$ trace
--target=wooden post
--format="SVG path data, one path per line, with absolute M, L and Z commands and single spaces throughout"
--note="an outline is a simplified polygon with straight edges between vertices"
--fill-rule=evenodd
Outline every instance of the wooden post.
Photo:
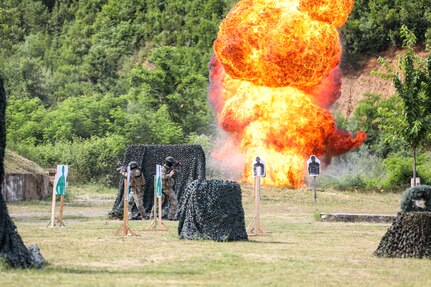
M 59 216 L 59 227 L 65 227 L 65 226 L 62 221 L 63 217 L 63 213 L 64 199 L 64 195 L 65 194 L 61 195 L 60 201 Z
M 54 174 L 54 178 L 52 196 L 51 217 L 51 221 L 49 222 L 48 227 L 53 228 L 57 226 L 58 227 L 65 227 L 65 226 L 62 221 L 63 217 L 64 198 L 64 194 L 66 189 L 67 166 L 61 165 L 57 165 L 57 168 L 55 173 Z M 56 198 L 57 188 L 59 188 L 61 196 L 60 202 L 59 217 L 58 222 L 55 222 L 55 212 Z M 60 166 L 62 167 L 62 174 L 58 179 L 57 176 L 57 172 Z M 60 189 L 58 186 L 60 183 Z
M 158 215 L 157 210 L 158 212 L 158 198 L 156 192 L 156 186 L 154 187 L 154 191 L 153 208 L 153 213 L 154 228 L 157 228 L 157 220 L 154 220 L 155 219 L 156 219 Z
M 265 236 L 269 235 L 269 233 L 265 231 L 263 227 L 260 222 L 260 176 L 255 176 L 254 179 L 255 204 L 255 215 L 253 219 L 250 223 L 247 228 L 247 234 L 250 236 Z
M 57 182 L 54 180 L 52 196 L 51 216 L 51 220 L 49 224 L 48 223 L 48 227 L 53 228 L 55 227 L 55 214 L 56 196 L 55 187 Z
M 130 235 L 137 236 L 137 235 L 128 225 L 128 200 L 127 198 L 128 194 L 127 187 L 128 187 L 126 178 L 124 178 L 124 188 L 123 201 L 124 205 L 123 210 L 123 223 L 118 230 L 117 229 L 116 235 L 124 235 L 122 236 Z
M 314 202 L 317 203 L 317 199 L 316 188 L 316 176 L 313 176 L 313 180 L 314 192 Z
M 153 213 L 153 218 L 150 223 L 150 225 L 144 230 L 153 231 L 167 231 L 168 229 L 167 227 L 162 220 L 162 202 L 161 197 L 157 197 L 156 186 L 156 176 L 154 176 L 154 192 Z
M 158 199 L 157 201 L 158 205 L 158 219 L 161 223 L 162 219 L 162 202 L 161 198 L 162 200 L 161 196 L 160 199 L 158 196 L 157 200 Z
M 257 231 L 260 225 L 260 176 L 258 176 L 254 178 L 255 192 L 255 219 L 254 230 Z

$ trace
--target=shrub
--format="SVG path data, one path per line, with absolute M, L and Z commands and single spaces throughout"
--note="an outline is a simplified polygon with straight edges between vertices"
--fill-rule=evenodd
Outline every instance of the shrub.
M 401 202 L 401 209 L 406 212 L 415 211 L 431 211 L 431 186 L 425 185 L 419 185 L 406 189 L 403 194 Z
M 384 188 L 406 188 L 410 183 L 410 179 L 412 176 L 412 158 L 395 157 L 391 157 L 384 160 L 384 164 L 387 175 L 386 179 L 383 184 Z
M 407 188 L 410 184 L 411 179 L 413 175 L 413 157 L 391 157 L 384 160 L 385 170 L 386 168 L 387 177 L 383 184 L 384 188 L 398 189 L 401 188 Z M 430 154 L 420 154 L 417 158 L 417 175 L 420 179 L 422 184 L 431 184 L 431 169 Z
M 381 159 L 371 154 L 365 146 L 358 150 L 334 159 L 332 164 L 325 169 L 319 179 L 319 182 L 323 187 L 332 188 L 343 190 L 366 189 L 381 189 L 384 180 L 386 175 L 385 169 Z

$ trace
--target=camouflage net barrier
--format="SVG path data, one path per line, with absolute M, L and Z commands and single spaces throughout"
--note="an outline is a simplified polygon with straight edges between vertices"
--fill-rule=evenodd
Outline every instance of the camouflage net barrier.
M 382 239 L 379 246 L 374 254 L 380 257 L 399 257 L 406 258 L 410 257 L 417 258 L 431 258 L 431 186 L 423 185 L 418 185 L 405 190 L 401 202 L 401 206 L 402 212 L 398 213 L 391 226 Z
M 431 211 L 431 186 L 425 185 L 418 185 L 413 187 L 409 188 L 404 191 L 403 196 L 401 200 L 401 207 L 402 211 L 407 211 L 405 212 L 414 211 Z
M 189 184 L 195 180 L 204 180 L 206 167 L 205 154 L 201 146 L 197 145 L 131 145 L 126 148 L 124 159 L 125 165 L 131 161 L 135 161 L 139 164 L 144 176 L 146 183 L 144 194 L 144 206 L 148 217 L 153 205 L 154 197 L 154 179 L 157 164 L 163 165 L 167 156 L 171 156 L 182 163 L 183 165 L 179 172 L 175 176 L 175 184 L 174 188 L 179 202 L 184 191 Z M 109 214 L 111 218 L 115 218 L 122 219 L 123 215 L 123 211 L 124 177 L 120 177 L 117 197 L 112 209 Z M 132 219 L 137 219 L 141 217 L 135 205 L 132 210 Z M 164 209 L 164 213 L 166 216 L 168 205 L 166 199 L 163 205 Z
M 375 255 L 380 257 L 403 258 L 426 258 L 431 259 L 431 212 L 424 211 L 426 212 L 399 212 L 393 222 L 392 225 L 383 237 L 377 249 L 374 253 Z
M 2 185 L 0 185 L 0 258 L 3 258 L 8 265 L 15 268 L 19 267 L 21 268 L 42 267 L 43 259 L 41 263 L 35 256 L 38 251 L 33 253 L 34 247 L 32 247 L 30 251 L 24 244 L 21 237 L 18 233 L 15 225 L 9 216 L 6 204 L 1 191 Z M 6 140 L 5 136 L 6 132 L 5 123 L 5 115 L 6 97 L 2 79 L 0 77 L 0 183 L 4 181 L 4 164 L 5 146 Z
M 178 217 L 179 221 L 178 234 L 181 239 L 199 239 L 221 241 L 235 241 L 248 239 L 245 224 L 244 212 L 242 204 L 241 189 L 239 184 L 231 181 L 213 180 L 196 180 L 189 185 L 181 198 L 179 204 Z

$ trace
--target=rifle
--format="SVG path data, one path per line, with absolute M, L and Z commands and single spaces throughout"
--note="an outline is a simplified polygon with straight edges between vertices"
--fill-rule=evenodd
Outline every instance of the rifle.
M 127 171 L 127 165 L 124 164 L 124 160 L 122 163 L 118 157 L 117 158 L 117 165 L 119 165 L 119 166 L 116 170 L 122 174 L 122 173 L 126 173 Z
M 130 181 L 130 167 L 129 169 L 128 165 L 124 164 L 124 160 L 122 163 L 118 157 L 117 158 L 117 163 L 119 166 L 117 169 L 118 172 L 123 176 L 126 181 L 127 179 L 127 188 L 126 186 L 127 194 L 126 192 L 128 201 L 129 199 L 131 186 Z
M 172 167 L 172 170 L 176 171 L 175 172 L 175 173 L 179 172 L 183 165 L 182 162 L 178 161 L 175 161 L 175 162 Z

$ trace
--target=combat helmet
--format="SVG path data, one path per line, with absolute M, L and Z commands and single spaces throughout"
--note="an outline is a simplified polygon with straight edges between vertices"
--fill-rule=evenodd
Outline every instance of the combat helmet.
M 131 161 L 129 164 L 131 170 L 138 168 L 138 163 L 135 161 Z
M 168 166 L 172 166 L 175 162 L 175 160 L 172 156 L 168 156 L 167 158 L 166 156 L 165 162 Z

